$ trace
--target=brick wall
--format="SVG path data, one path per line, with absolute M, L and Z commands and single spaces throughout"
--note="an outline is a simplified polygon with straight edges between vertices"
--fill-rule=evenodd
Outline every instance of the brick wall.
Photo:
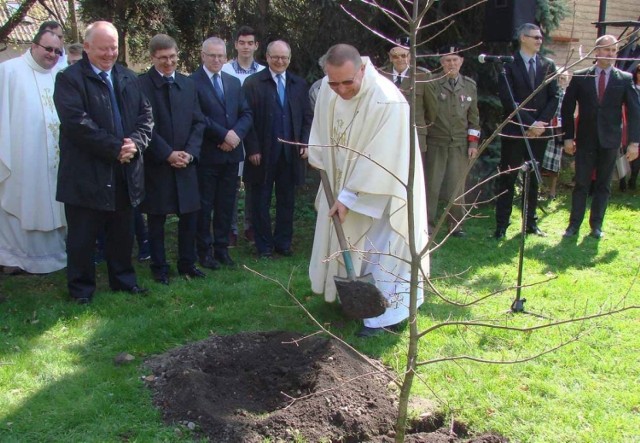
M 580 47 L 584 56 L 593 48 L 597 33 L 597 29 L 592 23 L 598 21 L 600 1 L 596 0 L 572 0 L 570 4 L 571 12 L 558 29 L 551 34 L 553 42 L 546 47 L 555 53 L 549 56 L 554 59 L 558 67 L 577 62 L 580 58 Z M 605 21 L 637 20 L 640 15 L 640 0 L 607 0 Z M 592 59 L 586 59 L 570 69 L 575 70 L 592 65 Z M 625 29 L 618 27 L 607 27 L 606 32 L 617 36 Z

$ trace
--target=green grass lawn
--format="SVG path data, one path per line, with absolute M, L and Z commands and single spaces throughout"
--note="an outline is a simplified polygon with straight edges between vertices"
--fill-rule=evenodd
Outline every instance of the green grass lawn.
M 153 283 L 147 264 L 137 266 L 140 283 L 151 291 L 144 299 L 107 291 L 105 264 L 99 266 L 99 289 L 92 305 L 79 306 L 67 300 L 64 271 L 45 276 L 0 276 L 0 442 L 63 441 L 102 442 L 113 441 L 192 441 L 192 436 L 182 426 L 165 426 L 141 378 L 147 374 L 141 362 L 148 356 L 215 334 L 231 334 L 243 331 L 284 330 L 313 332 L 315 327 L 280 288 L 240 266 L 233 270 L 207 271 L 208 279 L 186 281 L 173 274 L 169 288 Z M 527 358 L 580 335 L 578 340 L 532 361 L 514 365 L 492 365 L 461 360 L 421 366 L 420 379 L 413 388 L 415 396 L 437 403 L 437 408 L 468 424 L 473 431 L 493 430 L 519 442 L 640 442 L 640 313 L 634 310 L 617 315 L 527 334 L 469 327 L 446 327 L 426 336 L 421 342 L 421 361 L 463 355 L 502 361 Z M 549 282 L 522 289 L 526 308 L 558 321 L 632 305 L 640 305 L 639 263 L 640 245 L 640 193 L 614 194 L 605 222 L 605 238 L 599 241 L 589 238 L 587 225 L 573 242 L 560 239 L 568 220 L 567 190 L 541 215 L 540 226 L 550 235 L 545 238 L 529 237 L 526 243 L 523 284 L 530 284 L 554 277 Z M 431 256 L 433 281 L 446 298 L 464 302 L 515 284 L 519 242 L 517 208 L 506 241 L 499 244 L 489 237 L 493 228 L 493 211 L 486 206 L 467 225 L 468 238 L 451 240 Z M 290 285 L 297 297 L 327 328 L 368 355 L 377 357 L 399 372 L 403 366 L 407 332 L 364 341 L 355 337 L 359 324 L 343 320 L 337 308 L 310 293 L 306 274 L 314 224 L 309 203 L 304 201 L 298 208 L 294 257 L 266 262 L 254 259 L 252 247 L 243 242 L 230 252 L 239 263 Z M 470 307 L 455 307 L 430 294 L 420 311 L 420 329 L 448 320 L 481 320 L 522 327 L 549 322 L 532 316 L 507 313 L 516 290 L 508 290 Z M 137 357 L 132 364 L 115 365 L 112 358 L 124 351 Z

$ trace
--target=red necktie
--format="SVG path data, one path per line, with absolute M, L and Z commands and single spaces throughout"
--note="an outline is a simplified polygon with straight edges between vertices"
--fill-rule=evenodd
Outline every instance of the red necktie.
M 598 99 L 599 103 L 602 103 L 603 101 L 606 85 L 606 74 L 604 70 L 601 70 L 600 73 L 598 83 Z

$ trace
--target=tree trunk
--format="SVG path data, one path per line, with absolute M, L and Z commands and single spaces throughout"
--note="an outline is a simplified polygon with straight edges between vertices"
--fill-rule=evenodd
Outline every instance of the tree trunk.
M 0 27 L 0 41 L 5 42 L 12 31 L 22 22 L 24 18 L 27 14 L 32 6 L 38 1 L 36 0 L 24 0 L 21 4 L 17 10 L 12 15 L 7 22 Z
M 75 43 L 80 41 L 78 28 L 77 19 L 75 8 L 75 0 L 67 0 L 68 6 L 68 21 L 70 38 L 71 42 Z

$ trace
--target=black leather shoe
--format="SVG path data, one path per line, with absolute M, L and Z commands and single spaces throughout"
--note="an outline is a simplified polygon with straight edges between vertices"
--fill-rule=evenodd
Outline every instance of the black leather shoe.
M 122 290 L 133 295 L 143 295 L 147 293 L 149 289 L 141 287 L 137 285 L 135 285 L 130 288 Z
M 601 239 L 604 235 L 604 234 L 600 228 L 593 228 L 590 233 L 589 235 L 593 238 L 597 239 Z
M 169 285 L 169 279 L 167 274 L 165 273 L 154 274 L 154 281 L 164 285 Z
M 450 233 L 450 236 L 460 238 L 466 237 L 466 232 L 461 229 L 459 229 Z
M 293 254 L 292 250 L 288 248 L 284 249 L 276 248 L 274 250 L 275 253 L 284 257 L 291 257 Z
M 220 263 L 212 257 L 211 256 L 207 256 L 201 259 L 200 260 L 200 265 L 205 268 L 209 269 L 216 270 L 220 268 Z
M 235 263 L 227 251 L 223 251 L 225 252 L 218 252 L 214 253 L 215 257 L 216 260 L 223 265 L 231 267 L 235 266 Z
M 502 228 L 497 228 L 494 234 L 494 238 L 497 240 L 503 240 L 506 236 L 506 229 Z
M 573 225 L 569 225 L 563 235 L 564 238 L 569 238 L 574 236 L 578 234 L 579 230 L 579 227 Z
M 546 237 L 546 235 L 542 230 L 541 231 L 537 225 L 531 225 L 527 227 L 526 232 L 528 234 L 533 234 L 542 237 Z
M 179 270 L 179 275 L 184 276 L 192 278 L 203 278 L 207 275 L 196 267 L 194 265 L 193 267 L 183 270 Z M 219 268 L 219 263 L 218 266 Z

